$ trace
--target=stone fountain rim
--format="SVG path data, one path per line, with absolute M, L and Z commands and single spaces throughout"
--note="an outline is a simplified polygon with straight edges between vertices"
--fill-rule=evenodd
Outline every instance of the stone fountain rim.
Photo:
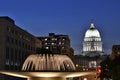
M 49 71 L 45 72 L 44 71 L 40 72 L 35 72 L 21 71 L 10 71 L 4 70 L 0 70 L 0 73 L 3 74 L 12 76 L 24 78 L 35 77 L 76 77 L 80 76 L 87 75 L 95 73 L 97 73 L 92 71 L 86 72 L 73 71 L 65 72 L 60 71 L 54 72 L 56 71 L 52 72 L 47 72 Z

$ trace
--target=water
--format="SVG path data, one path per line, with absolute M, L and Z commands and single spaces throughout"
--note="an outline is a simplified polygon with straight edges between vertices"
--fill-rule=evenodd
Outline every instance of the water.
M 48 70 L 53 71 L 74 71 L 75 69 L 75 67 L 73 63 L 69 57 L 65 55 L 59 55 L 53 54 L 55 55 L 51 54 L 33 54 L 29 56 L 25 61 L 22 68 L 23 71 L 39 71 L 44 70 L 48 71 L 46 70 L 50 71 Z

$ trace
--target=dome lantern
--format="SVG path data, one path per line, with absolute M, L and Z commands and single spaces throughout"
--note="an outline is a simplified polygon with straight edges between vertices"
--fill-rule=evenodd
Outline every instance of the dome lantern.
M 89 38 L 88 37 L 90 38 L 91 37 L 100 37 L 100 33 L 99 32 L 95 27 L 93 22 L 91 22 L 90 27 L 87 31 L 86 30 L 85 37 Z
M 95 28 L 94 25 L 94 24 L 95 23 L 91 22 L 90 28 Z

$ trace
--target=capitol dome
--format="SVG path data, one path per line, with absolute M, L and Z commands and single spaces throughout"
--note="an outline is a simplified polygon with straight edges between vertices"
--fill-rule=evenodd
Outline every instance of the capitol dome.
M 91 21 L 90 28 L 86 31 L 84 40 L 83 45 L 83 52 L 82 50 L 83 55 L 86 55 L 92 57 L 96 56 L 101 55 L 103 54 L 102 43 L 100 34 L 98 30 L 94 27 L 94 23 L 92 22 Z
M 91 23 L 90 28 L 86 31 L 85 36 L 86 38 L 90 37 L 88 38 L 93 37 L 100 37 L 100 34 L 98 30 L 94 27 L 94 23 Z

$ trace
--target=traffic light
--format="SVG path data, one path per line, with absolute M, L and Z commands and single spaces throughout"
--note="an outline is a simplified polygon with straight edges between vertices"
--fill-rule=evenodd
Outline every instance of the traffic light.
M 97 68 L 97 72 L 100 73 L 101 73 L 101 68 L 99 68 L 101 67 Z
M 98 73 L 101 73 L 101 69 L 98 69 Z

